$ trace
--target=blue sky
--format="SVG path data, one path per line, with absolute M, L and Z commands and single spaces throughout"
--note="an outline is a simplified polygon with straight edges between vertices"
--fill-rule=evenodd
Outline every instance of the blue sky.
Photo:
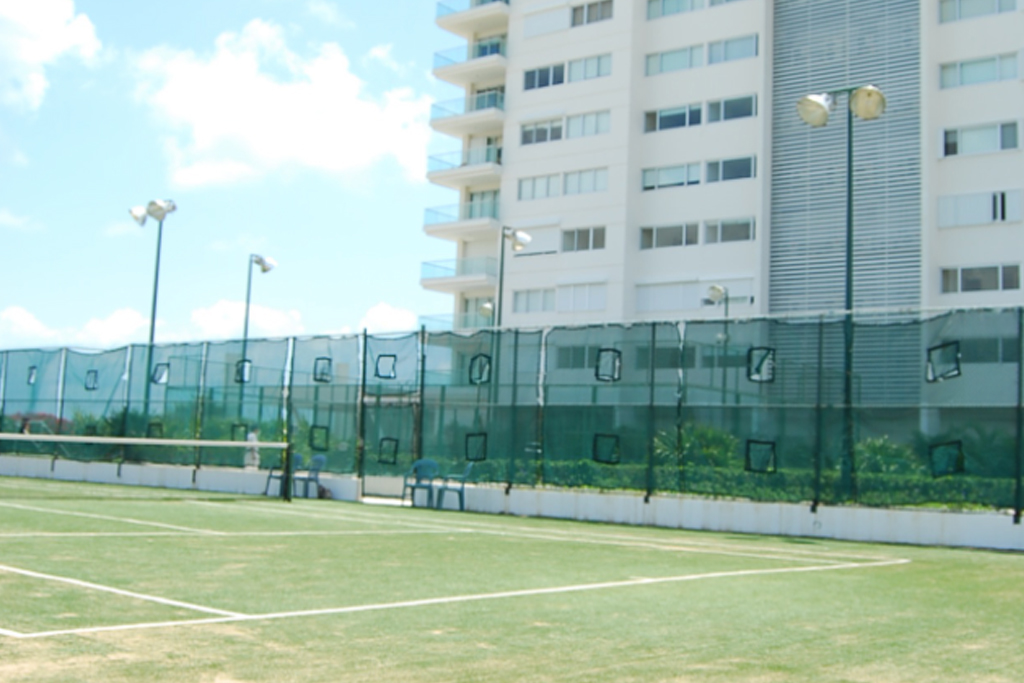
M 461 92 L 430 77 L 433 52 L 458 45 L 459 39 L 436 28 L 434 0 L 394 0 L 368 3 L 349 0 L 178 0 L 169 4 L 115 0 L 0 0 L 0 348 L 56 346 L 103 348 L 147 341 L 157 224 L 135 225 L 127 209 L 155 198 L 173 198 L 179 209 L 165 220 L 156 341 L 240 338 L 249 254 L 272 256 L 280 265 L 272 273 L 254 275 L 250 337 L 413 329 L 418 315 L 450 312 L 450 298 L 420 289 L 419 262 L 454 257 L 454 246 L 423 235 L 423 208 L 456 203 L 455 194 L 424 181 L 427 153 L 454 150 L 456 142 L 431 134 L 428 123 L 430 102 L 458 97 Z

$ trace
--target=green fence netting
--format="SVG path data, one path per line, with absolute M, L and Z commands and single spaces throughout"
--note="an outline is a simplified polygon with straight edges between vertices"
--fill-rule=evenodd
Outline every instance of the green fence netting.
M 824 504 L 984 506 L 1020 510 L 1022 503 L 1022 348 L 1024 309 L 950 311 L 936 314 L 886 313 L 548 328 L 544 330 L 484 330 L 471 335 L 442 332 L 174 344 L 126 348 L 93 354 L 69 349 L 0 351 L 0 431 L 242 440 L 256 426 L 263 440 L 289 440 L 305 461 L 323 454 L 327 471 L 358 474 L 366 493 L 398 495 L 396 484 L 418 458 L 434 458 L 444 474 L 469 472 L 472 481 L 510 486 L 558 485 Z M 242 466 L 243 449 L 69 446 L 28 442 L 0 442 L 0 449 L 70 458 Z M 280 465 L 279 452 L 263 453 L 263 468 Z

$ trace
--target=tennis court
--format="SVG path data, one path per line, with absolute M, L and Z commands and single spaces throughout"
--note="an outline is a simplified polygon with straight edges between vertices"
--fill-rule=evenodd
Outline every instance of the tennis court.
M 1020 680 L 1024 558 L 1014 554 L 882 546 L 599 525 L 309 500 L 288 504 L 271 499 L 0 477 L 0 681 L 233 681 L 725 680 Z

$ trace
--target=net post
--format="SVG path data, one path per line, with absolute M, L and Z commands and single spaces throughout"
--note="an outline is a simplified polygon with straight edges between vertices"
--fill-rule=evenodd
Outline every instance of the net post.
M 1021 482 L 1024 477 L 1024 352 L 1024 307 L 1017 307 L 1017 353 L 1018 357 L 1017 380 L 1017 402 L 1015 420 L 1015 497 L 1013 523 L 1018 526 L 1021 522 L 1022 508 L 1024 504 L 1024 487 Z
M 356 468 L 361 487 L 365 494 L 365 426 L 366 420 L 365 409 L 367 378 L 368 332 L 365 327 L 362 333 L 362 357 L 358 398 L 357 423 Z
M 814 495 L 811 507 L 811 512 L 816 514 L 821 498 L 822 449 L 823 437 L 823 378 L 824 346 L 824 316 L 819 316 L 817 342 L 817 371 L 815 415 L 814 476 Z
M 511 426 L 511 433 L 510 437 L 511 447 L 507 475 L 507 480 L 504 492 L 508 496 L 513 485 L 515 456 L 517 451 L 518 421 L 518 381 L 519 337 L 519 329 L 515 328 L 513 333 L 512 389 L 510 414 Z M 495 377 L 495 382 L 499 378 Z

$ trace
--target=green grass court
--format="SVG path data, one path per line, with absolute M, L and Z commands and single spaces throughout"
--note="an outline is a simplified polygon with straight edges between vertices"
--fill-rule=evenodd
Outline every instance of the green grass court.
M 218 683 L 305 681 L 844 681 L 1024 681 L 1024 558 L 1020 554 L 875 545 L 611 526 L 311 500 L 280 500 L 0 477 L 0 682 L 167 681 Z

